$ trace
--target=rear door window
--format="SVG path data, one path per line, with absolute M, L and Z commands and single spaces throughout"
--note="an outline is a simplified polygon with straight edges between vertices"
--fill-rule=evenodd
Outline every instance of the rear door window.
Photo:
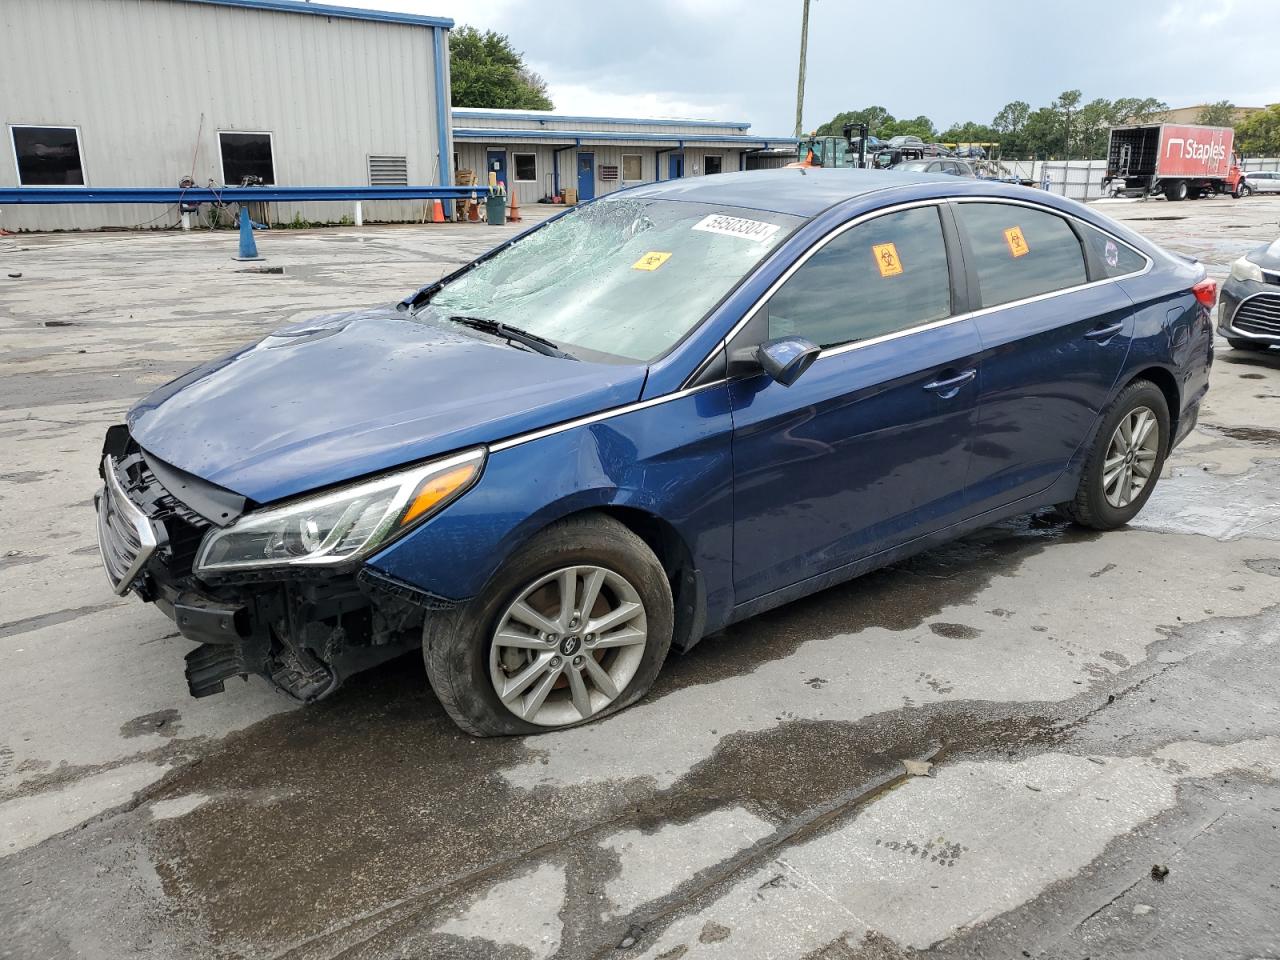
M 1088 281 L 1084 255 L 1079 239 L 1064 218 L 1026 206 L 1000 203 L 965 202 L 955 204 L 956 214 L 977 274 L 981 306 L 989 307 L 1083 284 Z
M 769 337 L 800 336 L 822 347 L 876 338 L 949 317 L 951 312 L 950 283 L 946 249 L 937 206 L 933 205 L 886 214 L 846 230 L 821 248 L 786 281 L 769 302 Z

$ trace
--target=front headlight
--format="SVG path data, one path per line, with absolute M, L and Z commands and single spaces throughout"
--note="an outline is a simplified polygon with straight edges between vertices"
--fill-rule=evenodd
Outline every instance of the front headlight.
M 1237 280 L 1263 282 L 1263 275 L 1260 266 L 1242 256 L 1231 264 L 1230 277 Z
M 480 475 L 486 452 L 479 448 L 464 453 L 320 495 L 302 498 L 286 505 L 248 513 L 230 526 L 206 535 L 194 566 L 197 574 L 267 567 L 336 565 L 362 558 L 429 517 L 468 490 Z

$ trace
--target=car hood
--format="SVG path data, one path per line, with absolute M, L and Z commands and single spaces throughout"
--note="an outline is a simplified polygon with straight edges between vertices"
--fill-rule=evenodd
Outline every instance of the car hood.
M 1270 244 L 1256 249 L 1247 254 L 1247 258 L 1267 270 L 1274 271 L 1280 271 L 1280 238 Z
M 144 450 L 167 463 L 262 504 L 462 448 L 493 441 L 633 401 L 639 397 L 647 368 L 582 362 L 543 356 L 497 340 L 481 339 L 436 320 L 417 319 L 393 306 L 327 316 L 287 327 L 253 344 L 191 371 L 155 391 L 129 411 L 130 434 Z

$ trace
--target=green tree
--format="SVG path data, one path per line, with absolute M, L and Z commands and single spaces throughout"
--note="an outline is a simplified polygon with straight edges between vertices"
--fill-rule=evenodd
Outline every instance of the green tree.
M 1235 106 L 1229 101 L 1223 100 L 1214 103 L 1205 105 L 1197 115 L 1196 123 L 1204 125 L 1235 127 Z
M 1115 115 L 1115 106 L 1113 102 L 1102 98 L 1098 98 L 1080 107 L 1073 118 L 1072 133 L 1076 153 L 1083 158 L 1099 158 L 1105 156 L 1110 126 L 1118 122 Z
M 1016 134 L 1022 129 L 1031 113 L 1031 108 L 1028 102 L 1018 100 L 1008 103 L 998 112 L 992 123 L 993 128 L 1002 134 Z
M 546 110 L 554 109 L 546 93 L 545 81 L 525 65 L 522 54 L 513 48 L 507 36 L 491 30 L 483 32 L 469 26 L 462 26 L 450 32 L 450 46 L 452 105 L 458 107 Z
M 890 120 L 883 123 L 876 135 L 883 139 L 887 139 L 897 136 L 916 136 L 927 142 L 935 140 L 937 135 L 932 121 L 923 114 L 913 119 Z
M 999 142 L 1000 134 L 991 126 L 970 121 L 954 125 L 938 135 L 940 141 L 946 143 L 963 143 L 970 144 Z
M 892 116 L 883 106 L 870 106 L 863 109 L 843 112 L 838 114 L 829 121 L 819 126 L 815 132 L 816 136 L 843 136 L 843 127 L 847 124 L 867 123 L 871 135 L 876 136 L 885 123 L 895 121 Z
M 1236 126 L 1236 147 L 1241 153 L 1256 156 L 1275 156 L 1280 154 L 1280 104 L 1273 104 L 1265 109 L 1250 114 Z
M 1121 98 L 1113 102 L 1114 124 L 1140 123 L 1151 122 L 1160 118 L 1169 110 L 1168 104 L 1155 98 Z

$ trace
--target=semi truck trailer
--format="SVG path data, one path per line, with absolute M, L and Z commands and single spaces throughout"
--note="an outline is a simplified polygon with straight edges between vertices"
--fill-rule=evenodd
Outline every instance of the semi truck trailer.
M 1145 196 L 1161 193 L 1171 202 L 1236 191 L 1240 173 L 1233 152 L 1233 132 L 1232 128 L 1162 123 L 1116 126 L 1110 129 L 1107 169 L 1103 182 L 1104 189 L 1116 195 Z

